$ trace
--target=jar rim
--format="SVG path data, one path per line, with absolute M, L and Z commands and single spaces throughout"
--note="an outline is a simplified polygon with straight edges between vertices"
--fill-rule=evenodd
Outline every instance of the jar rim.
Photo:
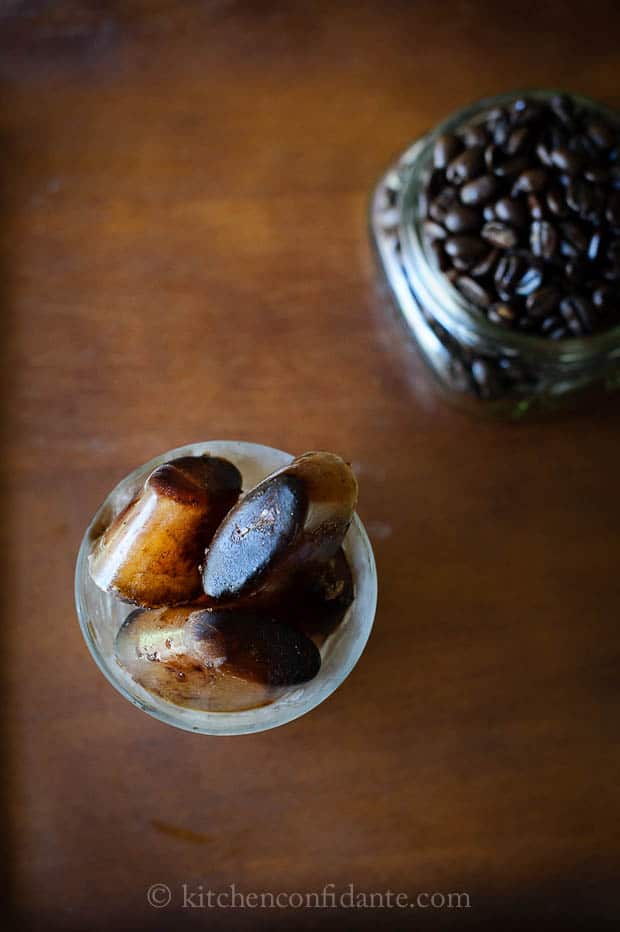
M 516 354 L 536 354 L 551 362 L 580 363 L 587 359 L 620 355 L 620 324 L 601 332 L 584 337 L 570 337 L 559 340 L 550 340 L 543 336 L 517 332 L 489 321 L 474 303 L 467 300 L 449 280 L 431 263 L 422 232 L 422 217 L 418 208 L 423 172 L 427 167 L 436 139 L 444 133 L 452 132 L 466 122 L 485 111 L 508 104 L 522 96 L 545 101 L 558 94 L 566 94 L 578 104 L 597 111 L 615 123 L 620 123 L 620 113 L 589 97 L 557 89 L 521 89 L 479 99 L 455 111 L 416 141 L 404 156 L 409 169 L 399 194 L 400 219 L 399 232 L 402 245 L 402 259 L 409 276 L 414 282 L 422 270 L 430 280 L 441 281 L 442 293 L 442 310 L 456 328 L 468 327 L 479 336 L 493 343 L 499 342 Z

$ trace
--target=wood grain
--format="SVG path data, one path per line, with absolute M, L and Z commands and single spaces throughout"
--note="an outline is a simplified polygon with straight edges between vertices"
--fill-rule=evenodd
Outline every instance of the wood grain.
M 505 426 L 472 419 L 443 405 L 377 279 L 364 228 L 368 194 L 384 165 L 415 136 L 456 107 L 481 95 L 521 86 L 563 86 L 619 104 L 618 5 L 612 2 L 401 2 L 313 3 L 153 0 L 114 2 L 7 0 L 0 7 L 1 186 L 0 283 L 3 310 L 4 490 L 8 505 L 3 548 L 7 602 L 3 663 L 9 890 L 18 927 L 52 930 L 180 928 L 284 929 L 472 927 L 485 919 L 509 929 L 545 917 L 548 925 L 617 919 L 619 713 L 618 416 L 615 407 L 539 424 Z M 134 710 L 98 674 L 81 639 L 73 608 L 72 577 L 78 543 L 92 512 L 119 477 L 159 452 L 188 441 L 237 437 L 290 450 L 333 449 L 354 461 L 361 484 L 360 512 L 373 538 L 381 580 L 375 632 L 355 672 L 328 702 L 300 721 L 268 734 L 211 740 L 175 731 Z M 223 891 L 233 882 L 240 891 L 314 891 L 329 884 L 369 891 L 470 892 L 471 910 L 183 910 L 181 884 Z M 174 902 L 161 911 L 147 906 L 146 889 L 158 881 L 170 885 Z

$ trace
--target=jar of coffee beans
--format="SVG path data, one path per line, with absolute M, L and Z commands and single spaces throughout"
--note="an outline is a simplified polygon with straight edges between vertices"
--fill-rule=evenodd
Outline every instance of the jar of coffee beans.
M 569 401 L 587 400 L 620 386 L 620 115 L 587 98 L 550 91 L 503 94 L 459 111 L 410 147 L 382 178 L 372 198 L 371 221 L 374 243 L 389 284 L 430 368 L 453 399 L 518 418 L 533 409 L 554 408 Z

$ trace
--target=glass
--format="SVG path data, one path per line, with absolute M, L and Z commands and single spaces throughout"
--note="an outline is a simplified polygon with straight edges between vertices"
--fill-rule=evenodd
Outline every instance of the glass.
M 551 341 L 543 337 L 512 331 L 493 323 L 472 303 L 468 301 L 435 266 L 423 237 L 420 204 L 430 169 L 433 149 L 437 137 L 483 117 L 485 111 L 506 105 L 520 96 L 544 100 L 559 92 L 539 90 L 509 93 L 485 99 L 455 113 L 405 151 L 380 180 L 373 194 L 370 207 L 370 224 L 373 243 L 397 305 L 413 333 L 424 358 L 445 396 L 470 410 L 519 418 L 530 412 L 563 407 L 570 403 L 587 403 L 620 386 L 620 326 L 592 336 Z M 571 95 L 575 101 L 618 123 L 618 114 L 588 98 Z
M 189 445 L 166 452 L 140 467 L 126 477 L 112 490 L 94 516 L 83 537 L 77 560 L 75 578 L 75 597 L 78 617 L 85 641 L 100 670 L 121 694 L 139 708 L 163 722 L 188 731 L 213 735 L 232 735 L 257 732 L 285 724 L 313 709 L 338 688 L 356 664 L 370 635 L 375 613 L 377 593 L 376 569 L 371 545 L 361 522 L 356 514 L 343 545 L 352 572 L 355 588 L 355 598 L 344 619 L 321 648 L 322 662 L 320 671 L 313 680 L 295 687 L 269 705 L 247 711 L 231 713 L 198 711 L 184 708 L 164 701 L 143 689 L 117 663 L 114 654 L 114 641 L 119 628 L 133 607 L 96 587 L 88 572 L 88 557 L 94 541 L 108 524 L 137 493 L 149 473 L 160 464 L 176 457 L 208 453 L 226 458 L 235 464 L 242 474 L 244 490 L 250 488 L 271 472 L 289 463 L 294 458 L 283 451 L 255 444 L 231 441 L 215 441 Z

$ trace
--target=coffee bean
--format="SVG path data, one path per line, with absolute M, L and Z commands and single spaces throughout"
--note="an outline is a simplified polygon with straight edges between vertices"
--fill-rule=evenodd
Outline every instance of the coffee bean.
M 496 219 L 494 207 L 492 204 L 488 204 L 483 207 L 482 215 L 483 219 L 487 222 Z
M 616 135 L 610 126 L 602 120 L 590 120 L 586 125 L 585 129 L 587 134 L 597 148 L 602 150 L 609 149 L 614 145 L 616 139 Z
M 543 190 L 547 183 L 549 178 L 548 171 L 542 168 L 532 168 L 522 172 L 518 177 L 511 192 L 513 197 L 521 193 L 534 193 Z
M 466 233 L 480 228 L 481 222 L 480 213 L 476 210 L 457 203 L 446 213 L 443 222 L 446 228 L 452 233 Z
M 549 107 L 565 126 L 572 127 L 573 122 L 574 106 L 572 99 L 567 94 L 559 94 L 552 97 L 549 101 Z
M 528 169 L 529 162 L 526 157 L 517 157 L 504 161 L 499 161 L 494 168 L 494 174 L 500 178 L 512 178 L 519 175 Z
M 560 229 L 564 240 L 572 246 L 574 250 L 564 254 L 579 255 L 587 252 L 589 244 L 589 236 L 582 226 L 575 222 L 569 221 L 565 221 L 560 224 Z
M 548 338 L 552 340 L 565 339 L 569 334 L 567 328 L 561 325 L 559 325 L 548 334 Z
M 510 305 L 506 303 L 495 303 L 489 310 L 488 317 L 492 322 L 507 325 L 514 323 L 517 317 L 517 314 L 514 308 Z
M 521 126 L 510 133 L 505 145 L 505 150 L 508 155 L 512 157 L 522 154 L 527 149 L 532 138 L 532 131 L 526 126 Z
M 551 286 L 546 286 L 531 293 L 526 300 L 526 307 L 529 314 L 532 318 L 540 318 L 548 316 L 559 304 L 561 297 L 561 293 L 558 288 Z
M 433 151 L 433 163 L 436 168 L 445 169 L 450 162 L 461 152 L 463 145 L 456 135 L 451 133 L 445 133 L 438 137 L 435 143 Z
M 564 274 L 568 283 L 572 285 L 580 285 L 589 277 L 590 271 L 588 263 L 584 257 L 577 256 L 566 262 L 564 266 Z
M 521 228 L 528 224 L 528 213 L 521 201 L 515 200 L 505 197 L 497 201 L 494 206 L 494 212 L 497 219 L 509 224 L 514 227 Z
M 495 144 L 491 144 L 485 148 L 484 157 L 485 166 L 489 172 L 494 172 L 504 156 L 501 147 Z
M 602 236 L 599 230 L 593 233 L 590 239 L 587 250 L 587 256 L 590 262 L 595 262 L 598 258 L 602 242 Z
M 520 258 L 513 254 L 505 254 L 499 261 L 497 265 L 494 278 L 498 292 L 504 301 L 508 300 L 513 295 L 518 280 L 523 270 L 523 263 Z
M 576 335 L 583 332 L 588 333 L 592 332 L 594 324 L 592 307 L 589 301 L 583 297 L 578 295 L 571 295 L 563 299 L 560 304 L 560 313 L 568 325 L 572 332 Z
M 499 250 L 493 249 L 470 269 L 470 274 L 475 277 L 483 277 L 490 274 L 498 259 L 500 254 Z
M 615 191 L 609 198 L 606 211 L 606 218 L 609 224 L 615 229 L 620 229 L 620 191 Z
M 481 236 L 493 245 L 499 248 L 506 249 L 514 247 L 518 241 L 518 234 L 513 228 L 506 224 L 499 221 L 492 221 L 485 224 L 481 231 Z
M 547 221 L 535 220 L 532 224 L 530 230 L 530 245 L 532 252 L 536 257 L 544 259 L 548 261 L 552 259 L 556 252 L 558 245 L 558 236 L 557 231 L 553 224 Z
M 476 146 L 480 146 L 484 147 L 488 145 L 489 141 L 489 134 L 482 125 L 473 125 L 466 128 L 462 133 L 462 140 L 466 147 L 470 148 Z
M 430 220 L 426 220 L 423 224 L 423 231 L 426 239 L 430 241 L 445 238 L 447 234 L 445 229 L 442 225 Z
M 470 267 L 487 251 L 484 242 L 477 237 L 465 235 L 449 236 L 444 242 L 444 247 L 446 252 L 451 258 L 456 259 L 465 264 L 466 268 Z
M 474 180 L 467 183 L 461 188 L 460 198 L 463 203 L 470 206 L 481 206 L 492 200 L 497 190 L 498 186 L 497 180 L 491 175 L 482 175 Z
M 540 195 L 536 194 L 528 194 L 526 199 L 530 217 L 534 220 L 542 220 L 545 216 L 545 208 Z
M 614 303 L 618 303 L 617 296 L 611 286 L 604 284 L 600 284 L 592 292 L 592 301 L 596 309 L 600 311 L 607 311 Z
M 540 162 L 546 167 L 551 167 L 552 165 L 551 151 L 543 142 L 539 142 L 535 150 L 537 156 Z
M 522 296 L 526 296 L 539 289 L 542 283 L 543 275 L 542 269 L 538 266 L 532 264 L 522 275 L 519 279 L 516 285 L 516 292 Z
M 555 329 L 563 325 L 561 317 L 555 314 L 551 314 L 543 320 L 540 326 L 540 330 L 542 334 L 547 335 Z
M 566 204 L 564 195 L 561 188 L 550 188 L 546 194 L 546 202 L 549 209 L 555 216 L 562 217 L 567 216 L 569 212 Z
M 573 175 L 577 174 L 582 167 L 583 161 L 579 156 L 565 147 L 560 147 L 555 149 L 551 153 L 551 160 L 553 165 L 563 172 Z
M 457 201 L 457 189 L 449 186 L 443 189 L 431 203 L 428 211 L 430 218 L 441 224 L 452 207 Z
M 592 165 L 584 168 L 583 175 L 584 179 L 595 184 L 606 184 L 609 179 L 609 171 L 606 166 Z
M 482 307 L 487 307 L 491 301 L 491 294 L 478 282 L 472 278 L 467 276 L 460 276 L 456 282 L 456 286 L 467 299 Z
M 466 150 L 462 153 L 451 160 L 446 169 L 446 176 L 448 181 L 456 185 L 460 185 L 478 176 L 482 173 L 484 166 L 484 151 L 482 147 L 478 146 Z

